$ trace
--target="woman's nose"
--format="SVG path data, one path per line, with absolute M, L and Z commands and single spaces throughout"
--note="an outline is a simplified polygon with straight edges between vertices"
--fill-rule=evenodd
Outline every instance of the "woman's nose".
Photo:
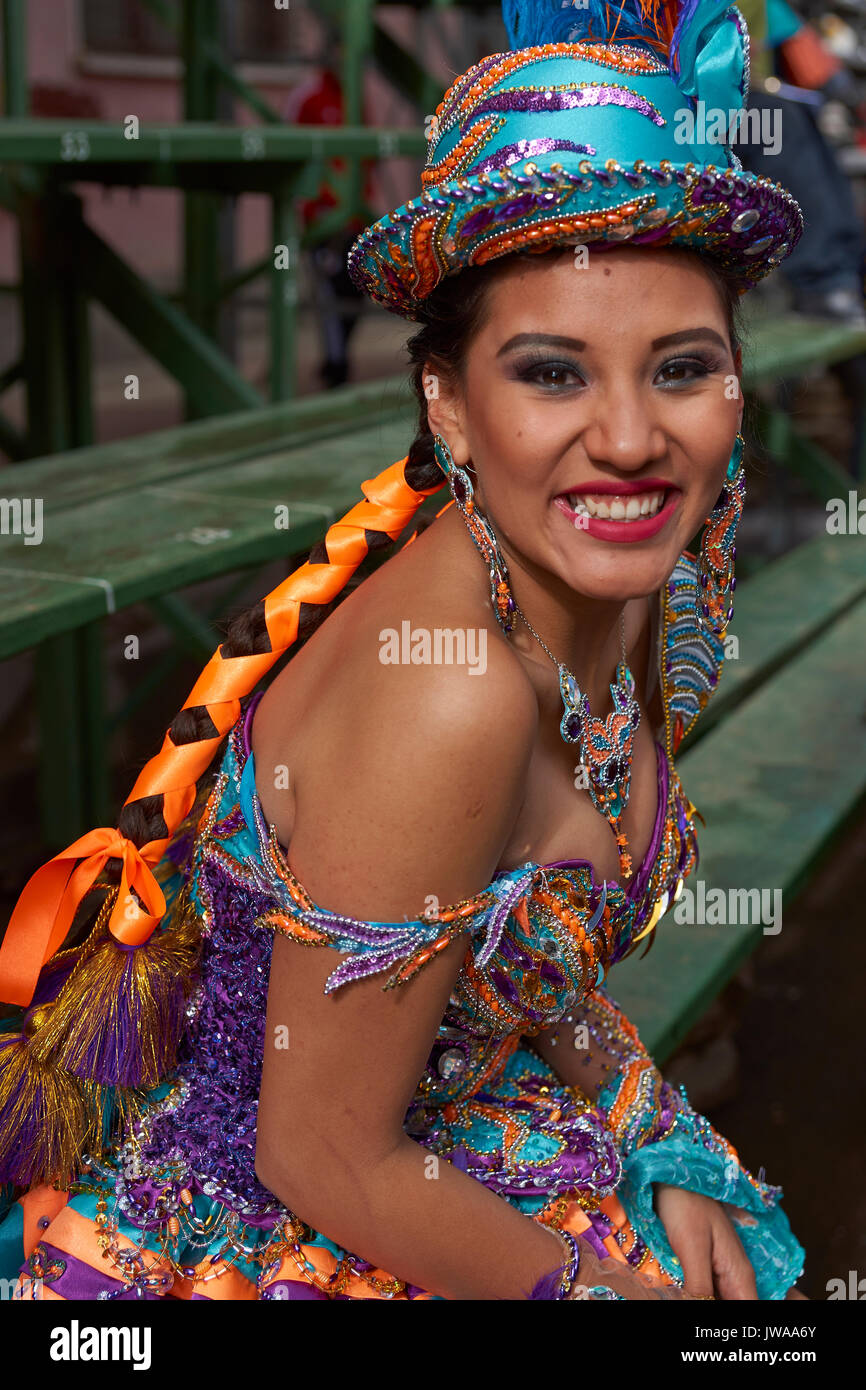
M 667 446 L 664 430 L 649 416 L 645 404 L 630 400 L 623 394 L 617 394 L 606 402 L 582 433 L 581 440 L 589 460 L 598 465 L 606 465 L 622 471 L 634 472 L 665 457 Z

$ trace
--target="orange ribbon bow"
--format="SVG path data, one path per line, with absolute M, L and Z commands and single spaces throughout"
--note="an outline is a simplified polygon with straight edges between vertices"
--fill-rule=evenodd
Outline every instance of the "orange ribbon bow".
M 139 849 L 117 829 L 103 827 L 92 830 L 40 867 L 29 879 L 18 899 L 0 949 L 0 1000 L 26 1007 L 31 1001 L 41 968 L 63 944 L 78 906 L 110 858 L 117 857 L 123 861 L 120 888 L 109 919 L 109 928 L 117 941 L 128 946 L 138 946 L 148 940 L 167 910 L 164 895 L 149 866 L 158 862 L 170 840 L 152 840 Z M 143 913 L 132 895 L 132 888 L 147 908 Z M 70 870 L 71 861 L 83 861 Z

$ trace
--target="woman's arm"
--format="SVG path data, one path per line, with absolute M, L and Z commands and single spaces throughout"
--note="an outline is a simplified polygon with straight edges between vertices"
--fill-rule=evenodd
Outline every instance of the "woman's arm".
M 382 991 L 382 977 L 359 981 L 333 996 L 322 995 L 326 977 L 344 955 L 329 949 L 311 950 L 277 936 L 274 946 L 266 1038 L 275 1042 L 265 1048 L 256 1167 L 260 1179 L 295 1215 L 346 1249 L 393 1275 L 450 1299 L 526 1299 L 535 1282 L 562 1262 L 562 1252 L 551 1234 L 479 1183 L 408 1138 L 401 1126 L 467 947 L 466 937 L 457 938 L 403 990 Z M 288 1048 L 276 1047 L 281 1025 L 288 1026 Z
M 383 992 L 377 979 L 360 980 L 336 996 L 322 995 L 326 976 L 345 955 L 329 950 L 310 950 L 279 937 L 275 941 L 270 987 L 256 1164 L 257 1176 L 299 1218 L 381 1271 L 451 1300 L 527 1299 L 537 1281 L 562 1268 L 560 1243 L 545 1229 L 478 1182 L 408 1138 L 401 1124 L 428 1052 L 467 946 L 458 938 L 402 991 Z M 593 1300 L 587 1290 L 603 1287 L 628 1300 L 689 1300 L 688 1292 L 651 1281 L 624 1262 L 602 1258 L 578 1236 L 580 1263 L 574 1298 Z M 285 1025 L 289 1028 L 289 1048 L 276 1045 Z
M 619 1147 L 628 1151 L 651 1136 L 660 1137 L 664 1124 L 661 1108 L 663 1078 L 640 1040 L 637 1031 L 603 986 L 574 1006 L 559 1023 L 527 1038 L 529 1045 L 550 1065 L 565 1084 L 576 1087 L 595 1104 L 599 1102 L 603 1089 L 607 1087 L 608 1107 Z M 615 1088 L 616 1102 L 610 1103 L 611 1088 Z
M 548 1231 L 407 1137 L 402 1126 L 470 941 L 462 934 L 403 987 L 383 992 L 383 975 L 357 981 L 330 995 L 323 994 L 326 978 L 346 956 L 329 948 L 310 949 L 277 935 L 274 944 L 259 1111 L 256 1170 L 260 1178 L 295 1214 L 344 1248 L 406 1281 L 452 1299 L 525 1298 L 537 1280 L 563 1262 L 561 1245 Z M 310 787 L 296 785 L 296 812 L 290 854 L 293 869 L 316 903 L 347 915 L 390 922 L 418 915 L 431 895 L 444 905 L 480 891 L 491 881 L 499 851 L 519 809 L 537 712 L 509 662 L 497 664 L 495 654 L 482 681 L 455 667 L 381 667 L 372 673 L 354 709 L 351 748 L 341 748 L 339 728 Z
M 263 1183 L 304 1222 L 382 1270 L 449 1299 L 525 1299 L 536 1282 L 562 1264 L 562 1250 L 556 1237 L 469 1176 L 410 1141 L 402 1126 L 470 942 L 458 937 L 404 986 L 383 992 L 383 976 L 364 977 L 327 996 L 323 984 L 345 955 L 330 948 L 310 948 L 278 936 L 274 943 L 258 1123 L 256 1170 Z M 365 715 L 386 706 L 381 690 L 355 704 L 351 759 L 335 739 L 337 765 L 322 767 L 310 788 L 297 784 L 295 828 L 290 849 L 292 868 L 315 902 L 336 912 L 387 922 L 416 917 L 430 894 L 444 906 L 486 888 L 519 809 L 537 716 L 534 698 L 498 679 L 494 655 L 482 682 L 452 668 L 388 668 L 391 719 Z M 649 1297 L 639 1280 L 620 1266 L 617 1273 Z
M 773 1265 L 789 1266 L 791 1283 L 797 1275 L 796 1258 L 799 1248 L 791 1240 L 783 1214 L 773 1208 L 779 1191 L 755 1180 L 741 1164 L 736 1151 L 688 1101 L 686 1095 L 665 1082 L 633 1025 L 603 987 L 578 1004 L 560 1024 L 525 1040 L 568 1086 L 575 1086 L 604 1112 L 623 1161 L 623 1182 L 618 1192 L 632 1222 L 658 1253 L 663 1247 L 652 1227 L 660 1225 L 691 1294 L 729 1299 L 780 1297 L 778 1292 L 758 1294 L 758 1287 L 774 1288 Z

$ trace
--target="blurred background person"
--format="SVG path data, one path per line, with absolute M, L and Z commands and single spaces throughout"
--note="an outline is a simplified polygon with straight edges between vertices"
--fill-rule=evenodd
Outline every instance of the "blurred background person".
M 364 223 L 356 217 L 344 224 L 339 231 L 326 236 L 312 246 L 310 253 L 314 300 L 323 338 L 323 355 L 319 373 L 323 386 L 334 387 L 343 384 L 349 378 L 349 344 L 361 312 L 363 296 L 350 279 L 346 265 L 348 252 Z M 344 103 L 340 78 L 335 66 L 318 70 L 291 92 L 284 106 L 283 115 L 286 123 L 304 125 L 342 125 L 344 118 Z M 302 232 L 315 234 L 316 224 L 340 203 L 333 179 L 325 176 L 316 197 L 300 200 L 299 213 Z M 346 169 L 346 160 L 334 159 L 327 165 L 333 176 Z
M 786 262 L 784 274 L 792 291 L 792 309 L 805 315 L 842 321 L 851 326 L 866 328 L 864 300 L 864 240 L 862 219 L 857 209 L 849 180 L 819 125 L 818 114 L 826 100 L 839 100 L 856 109 L 860 86 L 814 28 L 784 0 L 738 0 L 751 36 L 751 84 L 747 110 L 777 112 L 783 138 L 777 153 L 765 153 L 762 142 L 736 141 L 736 150 L 746 169 L 784 184 L 801 205 L 805 221 L 804 234 Z

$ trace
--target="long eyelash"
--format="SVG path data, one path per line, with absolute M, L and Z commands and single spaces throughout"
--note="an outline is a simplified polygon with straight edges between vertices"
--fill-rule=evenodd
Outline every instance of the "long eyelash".
M 579 377 L 581 375 L 580 370 L 575 364 L 559 360 L 553 360 L 543 356 L 532 358 L 525 358 L 518 361 L 514 366 L 515 374 L 522 379 L 526 379 L 541 368 L 556 369 L 570 372 Z
M 668 367 L 677 366 L 699 369 L 699 375 L 706 375 L 719 370 L 722 364 L 718 358 L 697 356 L 685 358 L 680 357 L 669 360 L 661 364 L 658 370 L 661 371 Z

